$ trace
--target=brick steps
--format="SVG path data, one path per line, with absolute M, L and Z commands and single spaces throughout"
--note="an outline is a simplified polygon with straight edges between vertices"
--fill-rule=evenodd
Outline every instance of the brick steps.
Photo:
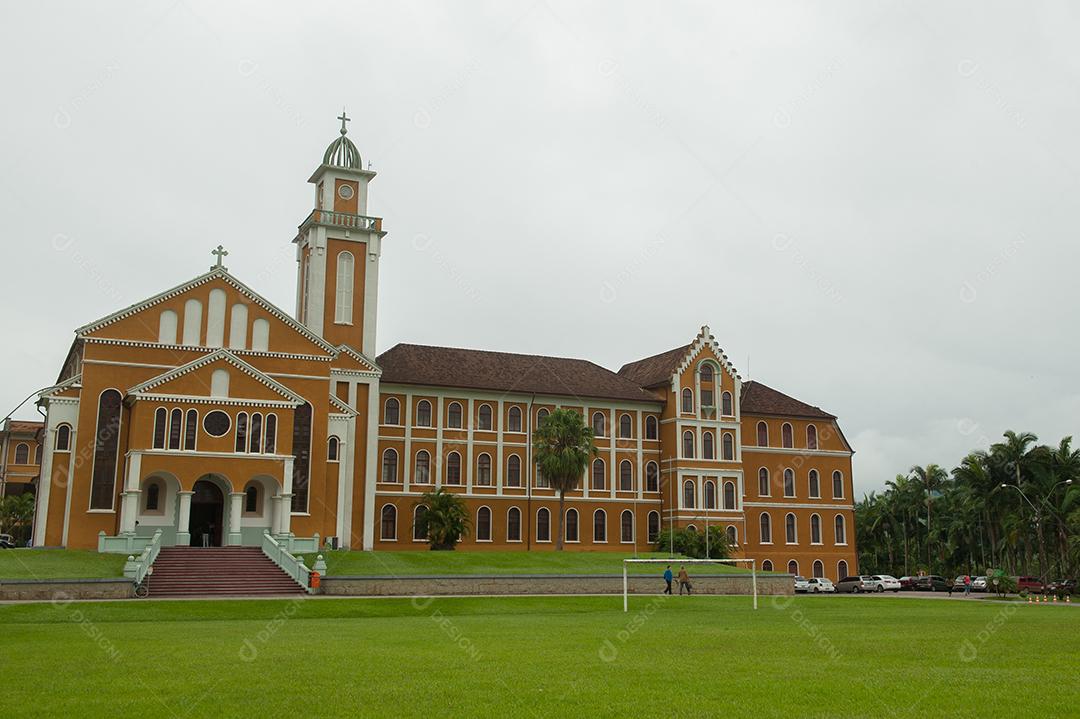
M 193 547 L 164 547 L 154 562 L 149 584 L 151 597 L 267 596 L 295 595 L 304 593 L 304 589 L 286 574 L 256 547 L 197 548 Z

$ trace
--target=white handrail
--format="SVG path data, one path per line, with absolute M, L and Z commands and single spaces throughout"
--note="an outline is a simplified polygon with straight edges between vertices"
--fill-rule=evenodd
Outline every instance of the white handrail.
M 278 565 L 285 573 L 304 587 L 307 592 L 311 593 L 310 580 L 311 570 L 304 565 L 303 561 L 294 556 L 271 535 L 268 529 L 264 531 L 262 542 L 262 552 Z
M 133 580 L 135 585 L 141 584 L 149 572 L 151 566 L 156 559 L 160 551 L 161 545 L 162 530 L 158 528 L 137 559 L 130 555 L 124 569 L 124 574 Z

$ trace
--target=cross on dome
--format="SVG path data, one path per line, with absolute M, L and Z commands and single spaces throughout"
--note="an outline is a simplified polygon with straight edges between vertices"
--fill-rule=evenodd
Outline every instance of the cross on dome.
M 346 123 L 352 120 L 346 116 L 345 108 L 343 107 L 342 115 L 337 118 L 342 121 L 342 124 L 340 132 L 341 135 L 346 135 L 347 133 Z
M 336 118 L 341 121 L 340 135 L 328 147 L 324 155 L 323 164 L 341 168 L 363 170 L 363 164 L 359 152 L 350 139 L 346 137 L 348 131 L 346 123 L 351 121 L 343 107 L 342 114 Z

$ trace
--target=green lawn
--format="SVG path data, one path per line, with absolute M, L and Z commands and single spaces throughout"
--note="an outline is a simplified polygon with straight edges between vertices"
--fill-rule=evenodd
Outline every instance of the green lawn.
M 555 598 L 327 599 L 45 604 L 0 606 L 0 628 L 6 659 L 24 677 L 47 677 L 44 681 L 10 681 L 0 693 L 0 715 L 106 717 L 414 716 L 418 717 L 503 716 L 751 716 L 760 717 L 857 716 L 920 717 L 974 715 L 978 707 L 1012 707 L 998 713 L 1051 716 L 1075 715 L 1080 608 L 1004 604 L 974 600 L 927 600 L 885 597 L 829 597 L 765 598 L 755 613 L 748 597 L 634 597 L 629 615 L 622 612 L 620 597 Z
M 126 555 L 102 554 L 92 550 L 39 549 L 18 548 L 0 550 L 0 581 L 7 579 L 63 579 L 86 578 L 122 578 Z
M 621 574 L 623 559 L 635 557 L 632 553 L 566 551 L 562 552 L 546 551 L 525 552 L 519 551 L 457 551 L 367 552 L 342 550 L 323 553 L 330 576 L 474 575 L 507 574 Z M 734 568 L 724 565 L 711 565 L 691 568 L 698 573 L 717 573 L 727 571 L 745 572 L 745 567 Z M 664 570 L 664 565 L 629 565 L 632 573 L 661 575 Z M 664 553 L 638 553 L 638 558 L 668 558 Z M 303 556 L 308 567 L 312 567 L 315 559 L 314 553 Z M 678 557 L 673 562 L 673 571 L 678 571 Z

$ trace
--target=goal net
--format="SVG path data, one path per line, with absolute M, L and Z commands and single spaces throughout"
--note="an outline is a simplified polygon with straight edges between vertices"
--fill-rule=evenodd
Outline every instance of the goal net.
M 628 612 L 629 578 L 629 570 L 632 566 L 653 564 L 658 565 L 698 566 L 711 564 L 716 565 L 748 565 L 750 570 L 751 586 L 751 591 L 753 599 L 753 608 L 758 610 L 758 598 L 755 560 L 746 558 L 735 559 L 731 558 L 719 559 L 682 559 L 660 558 L 623 559 L 623 588 L 624 612 Z M 642 576 L 636 571 L 633 576 Z

